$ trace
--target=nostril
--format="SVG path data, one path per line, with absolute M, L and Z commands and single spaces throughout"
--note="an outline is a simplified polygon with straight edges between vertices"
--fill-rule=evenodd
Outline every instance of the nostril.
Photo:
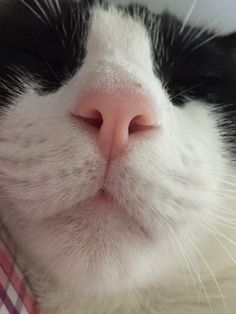
M 137 132 L 149 130 L 154 128 L 154 126 L 153 125 L 149 125 L 146 120 L 144 116 L 140 115 L 132 119 L 132 120 L 129 125 L 129 134 L 131 134 Z
M 80 115 L 76 117 L 78 118 L 82 121 L 88 125 L 97 129 L 100 129 L 103 123 L 103 118 L 101 113 L 95 110 L 88 115 L 90 116 L 85 117 Z

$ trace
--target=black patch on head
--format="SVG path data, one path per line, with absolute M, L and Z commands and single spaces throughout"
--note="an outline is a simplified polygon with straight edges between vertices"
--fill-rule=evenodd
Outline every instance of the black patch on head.
M 151 13 L 146 7 L 135 4 L 125 9 L 132 17 L 140 19 L 145 25 L 150 36 L 153 54 L 153 62 L 155 74 L 159 77 L 167 91 L 173 104 L 177 106 L 183 106 L 191 99 L 200 100 L 209 104 L 214 104 L 211 109 L 218 113 L 223 114 L 219 124 L 223 128 L 232 149 L 235 150 L 236 134 L 236 32 L 227 36 L 217 36 L 214 32 L 206 31 L 200 28 L 187 25 L 183 26 L 182 22 L 172 15 L 165 13 L 158 15 Z
M 218 36 L 212 32 L 205 31 L 202 29 L 186 25 L 184 26 L 178 19 L 166 13 L 162 15 L 155 17 L 156 21 L 154 24 L 159 29 L 151 29 L 150 34 L 153 45 L 154 66 L 157 76 L 161 79 L 169 94 L 172 101 L 175 105 L 182 106 L 186 104 L 189 99 L 200 100 L 209 104 L 213 104 L 212 109 L 217 113 L 223 114 L 219 122 L 220 126 L 223 127 L 227 140 L 230 144 L 231 150 L 235 150 L 236 130 L 236 34 L 232 34 L 227 36 Z
M 90 19 L 90 6 L 92 6 L 94 1 L 80 1 L 82 2 L 63 0 L 49 0 L 51 1 L 39 0 L 35 1 L 31 0 L 5 0 L 0 3 L 0 106 L 7 102 L 16 91 L 21 92 L 23 88 L 21 77 L 27 82 L 27 77 L 37 83 L 39 92 L 51 92 L 57 90 L 65 81 L 71 77 L 82 63 L 86 54 L 86 41 Z M 8 89 L 14 89 L 14 93 Z
M 166 86 L 175 104 L 180 105 L 184 104 L 186 97 L 200 99 L 212 103 L 225 103 L 232 104 L 235 100 L 236 94 L 232 86 L 236 81 L 235 60 L 232 58 L 229 50 L 227 51 L 216 34 L 197 28 L 192 28 L 189 26 L 182 27 L 182 23 L 167 13 L 159 17 L 159 29 L 157 33 L 157 47 L 153 47 L 155 62 L 155 66 L 156 72 Z M 154 33 L 152 36 L 156 36 Z

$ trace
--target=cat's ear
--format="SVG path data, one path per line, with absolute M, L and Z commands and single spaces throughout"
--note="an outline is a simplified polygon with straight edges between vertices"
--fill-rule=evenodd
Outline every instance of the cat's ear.
M 219 42 L 224 52 L 236 61 L 236 32 L 234 32 L 227 35 L 221 36 L 217 39 L 219 39 Z

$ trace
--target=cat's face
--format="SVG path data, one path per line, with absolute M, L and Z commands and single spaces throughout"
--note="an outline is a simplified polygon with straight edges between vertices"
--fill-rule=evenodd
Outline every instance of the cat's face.
M 236 130 L 235 120 L 236 78 L 233 45 L 235 41 L 233 35 L 223 38 L 183 24 L 167 14 L 156 16 L 143 7 L 131 5 L 128 9 L 68 0 L 26 0 L 0 1 L 0 165 L 1 209 L 3 217 L 22 248 L 38 262 L 68 286 L 90 293 L 97 293 L 136 287 L 167 274 L 171 266 L 177 264 L 176 255 L 182 246 L 189 249 L 191 243 L 206 235 L 205 221 L 210 221 L 221 202 L 221 181 L 224 176 L 227 163 L 234 152 L 233 146 Z M 118 149 L 114 155 L 103 154 L 98 138 L 111 138 L 116 113 L 123 107 L 123 122 L 128 112 L 126 105 L 133 111 L 140 107 L 144 117 L 147 112 L 151 127 L 140 120 L 137 124 L 125 126 L 120 122 L 117 132 L 126 133 L 126 141 L 120 149 L 116 137 L 111 139 L 111 145 Z M 95 93 L 102 95 L 108 116 L 85 119 L 79 114 L 83 103 L 84 109 L 90 102 L 83 102 L 84 97 Z M 101 134 L 104 123 L 108 121 L 112 126 Z

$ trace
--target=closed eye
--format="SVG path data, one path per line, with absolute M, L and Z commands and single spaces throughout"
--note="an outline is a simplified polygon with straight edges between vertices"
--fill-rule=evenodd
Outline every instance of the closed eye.
M 180 80 L 171 80 L 168 85 L 168 89 L 171 99 L 174 104 L 179 106 L 183 105 L 186 98 L 197 98 L 201 99 L 202 97 L 216 92 L 217 90 L 228 83 L 220 77 L 207 76 L 203 75 L 193 76 Z

